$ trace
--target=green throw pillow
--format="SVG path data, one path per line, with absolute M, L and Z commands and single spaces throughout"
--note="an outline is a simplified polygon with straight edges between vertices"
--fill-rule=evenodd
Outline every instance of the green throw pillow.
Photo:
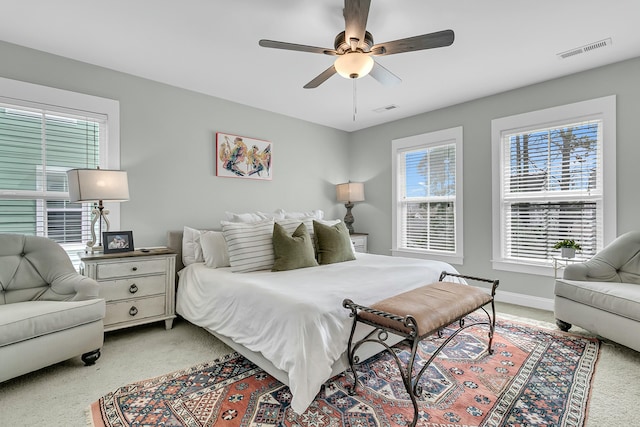
M 313 245 L 309 234 L 305 225 L 301 223 L 291 236 L 280 224 L 275 222 L 273 232 L 273 244 L 275 260 L 272 271 L 283 271 L 315 266 L 318 266 L 315 256 Z
M 313 220 L 314 233 L 317 244 L 317 253 L 319 264 L 328 264 L 346 261 L 356 260 L 351 245 L 350 233 L 342 221 L 337 224 L 332 226 L 328 226 Z

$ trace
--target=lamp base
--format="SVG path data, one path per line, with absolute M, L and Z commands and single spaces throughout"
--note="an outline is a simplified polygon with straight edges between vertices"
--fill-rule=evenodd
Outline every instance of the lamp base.
M 102 245 L 89 246 L 89 244 L 87 244 L 87 245 L 85 248 L 85 253 L 102 253 L 104 248 L 103 247 Z
M 108 232 L 110 228 L 110 223 L 107 216 L 109 214 L 109 210 L 104 208 L 102 201 L 101 199 L 96 206 L 95 204 L 92 210 L 92 219 L 90 227 L 92 240 L 87 242 L 85 251 L 86 253 L 103 252 L 102 237 L 103 228 L 101 223 L 105 223 L 105 231 Z M 97 221 L 99 227 L 98 236 L 96 236 L 95 226 Z
M 350 202 L 349 202 L 345 204 L 345 205 L 347 212 L 344 218 L 344 222 L 350 234 L 354 234 L 353 222 L 354 224 L 354 218 L 352 214 L 351 210 L 354 206 L 354 204 Z

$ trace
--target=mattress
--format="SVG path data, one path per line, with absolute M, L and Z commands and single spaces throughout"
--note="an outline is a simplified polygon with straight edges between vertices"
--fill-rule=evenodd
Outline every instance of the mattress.
M 458 273 L 451 265 L 444 262 L 358 253 L 357 260 L 281 272 L 262 271 L 247 273 L 232 273 L 230 268 L 209 269 L 202 263 L 193 263 L 181 271 L 177 295 L 177 312 L 190 322 L 225 336 L 254 352 L 260 353 L 277 368 L 287 373 L 292 397 L 291 408 L 300 415 L 309 406 L 325 381 L 329 379 L 333 364 L 346 349 L 352 323 L 348 310 L 341 305 L 345 297 L 364 305 L 370 305 L 384 298 L 436 281 L 442 271 Z

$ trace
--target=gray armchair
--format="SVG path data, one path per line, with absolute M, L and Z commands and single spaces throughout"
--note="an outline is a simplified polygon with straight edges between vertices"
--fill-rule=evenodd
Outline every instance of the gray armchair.
M 640 335 L 637 331 L 640 326 L 640 232 L 634 231 L 620 236 L 591 259 L 585 262 L 572 264 L 566 267 L 562 279 L 557 279 L 555 285 L 555 310 L 556 323 L 560 329 L 566 331 L 575 325 L 634 349 L 640 352 Z
M 85 364 L 93 364 L 99 358 L 103 340 L 103 320 L 105 313 L 105 301 L 98 298 L 98 283 L 77 273 L 65 251 L 52 240 L 42 237 L 7 234 L 0 234 L 0 382 L 49 365 L 80 355 Z

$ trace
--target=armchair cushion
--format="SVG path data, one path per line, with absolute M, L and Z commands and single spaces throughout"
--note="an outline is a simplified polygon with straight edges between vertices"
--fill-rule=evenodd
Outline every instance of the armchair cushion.
M 611 282 L 576 281 L 563 279 L 557 279 L 555 286 L 555 295 L 582 304 L 622 316 L 640 322 L 640 299 L 638 299 L 639 286 L 635 284 L 625 283 L 618 283 L 613 286 Z
M 31 339 L 83 325 L 102 320 L 105 314 L 105 302 L 102 298 L 83 301 L 50 301 L 22 302 L 4 305 L 0 313 L 0 347 Z

